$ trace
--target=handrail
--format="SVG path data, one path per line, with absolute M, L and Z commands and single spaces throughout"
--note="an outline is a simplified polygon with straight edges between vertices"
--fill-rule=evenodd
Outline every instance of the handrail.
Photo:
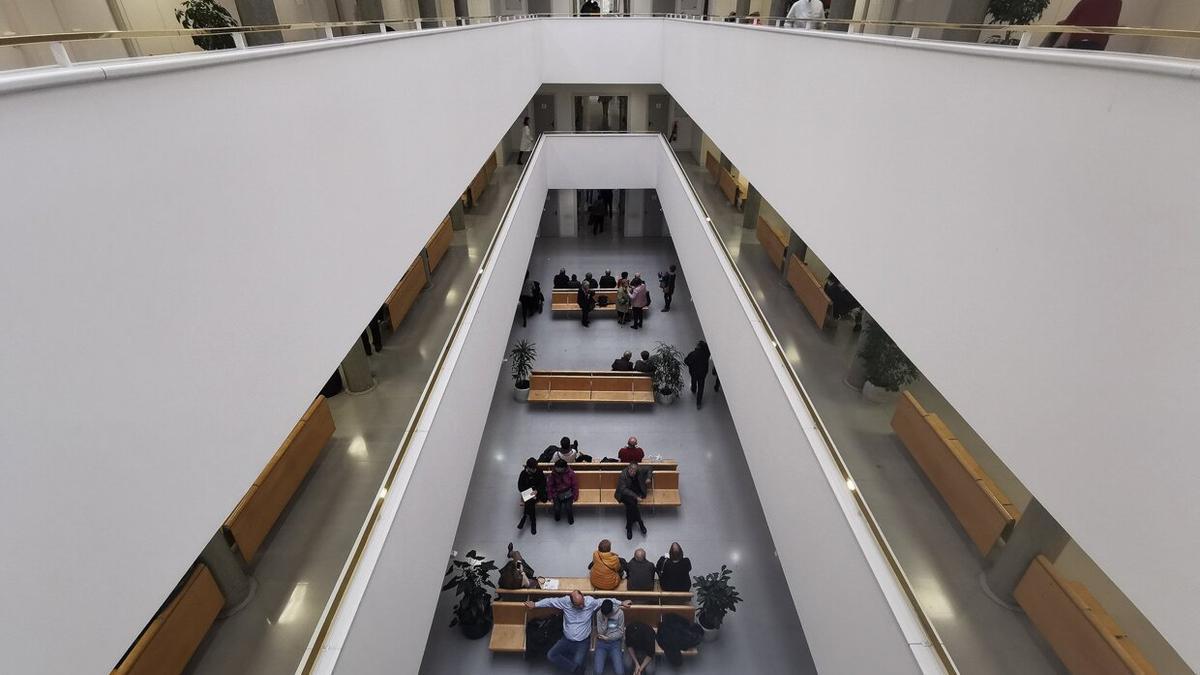
M 1083 33 L 1118 36 L 1133 36 L 1200 39 L 1200 30 L 1150 27 L 1060 25 L 1056 24 L 1003 24 L 819 18 L 804 19 L 770 16 L 745 16 L 694 15 L 675 13 L 649 13 L 639 14 L 583 15 L 587 18 L 662 18 L 723 23 L 764 28 L 782 27 L 789 22 L 844 26 L 848 29 L 889 28 L 968 30 L 1020 33 Z M 578 14 L 522 14 L 518 15 L 489 15 L 458 17 L 412 17 L 359 21 L 313 22 L 242 26 L 217 28 L 84 31 L 0 36 L 0 47 L 97 40 L 230 35 L 265 32 L 364 27 L 380 29 L 390 24 L 412 23 L 416 28 L 429 24 L 438 24 L 442 27 L 473 25 L 479 21 L 496 22 L 533 18 L 579 18 Z
M 311 643 L 309 652 L 301 666 L 301 672 L 307 675 L 311 674 L 321 652 L 322 647 L 348 589 L 356 573 L 363 554 L 381 514 L 386 497 L 390 492 L 421 418 L 429 402 L 435 384 L 441 374 L 451 347 L 458 336 L 471 303 L 479 288 L 483 270 L 491 261 L 498 239 L 506 230 L 510 213 L 531 161 L 527 161 L 523 166 L 507 203 L 501 214 L 499 223 L 480 261 L 478 271 L 473 277 L 462 304 L 433 368 L 421 392 L 417 406 L 410 417 L 401 441 L 388 469 L 380 491 L 374 501 L 335 588 L 320 620 L 320 624 Z M 531 154 L 536 151 L 541 142 L 539 138 Z

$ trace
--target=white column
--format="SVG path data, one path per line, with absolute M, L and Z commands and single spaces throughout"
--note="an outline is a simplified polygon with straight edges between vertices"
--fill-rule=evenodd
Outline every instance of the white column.
M 558 197 L 559 217 L 559 236 L 566 237 L 574 237 L 578 236 L 577 192 L 573 189 L 561 189 L 556 191 Z
M 646 190 L 640 189 L 625 190 L 625 206 L 624 237 L 640 237 L 644 235 L 645 206 Z

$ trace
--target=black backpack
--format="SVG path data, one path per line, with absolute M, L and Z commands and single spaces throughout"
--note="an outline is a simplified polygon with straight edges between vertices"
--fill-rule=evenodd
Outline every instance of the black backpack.
M 538 460 L 539 463 L 547 463 L 551 462 L 554 454 L 559 450 L 559 446 L 555 445 L 552 445 L 547 447 L 539 457 Z
M 526 626 L 526 641 L 525 656 L 526 660 L 534 660 L 544 658 L 551 647 L 563 636 L 562 623 L 561 617 L 554 615 L 530 620 Z
M 663 649 L 669 663 L 676 665 L 682 661 L 681 652 L 699 646 L 703 638 L 704 630 L 698 623 L 690 622 L 675 614 L 664 614 L 655 639 Z

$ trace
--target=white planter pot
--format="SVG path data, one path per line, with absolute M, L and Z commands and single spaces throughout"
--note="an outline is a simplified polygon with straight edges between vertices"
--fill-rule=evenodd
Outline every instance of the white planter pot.
M 664 394 L 657 390 L 655 390 L 654 395 L 657 402 L 663 405 L 670 405 L 678 398 L 678 392 L 673 392 L 669 394 Z
M 513 396 L 515 401 L 527 403 L 529 400 L 531 389 L 527 388 L 522 389 L 514 387 Z
M 877 386 L 867 380 L 862 387 L 862 392 L 863 398 L 871 402 L 879 404 L 892 403 L 900 396 L 899 392 L 893 392 Z

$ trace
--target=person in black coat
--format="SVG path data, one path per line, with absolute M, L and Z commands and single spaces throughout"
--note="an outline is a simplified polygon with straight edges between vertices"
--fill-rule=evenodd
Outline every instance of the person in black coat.
M 697 344 L 696 348 L 685 357 L 684 363 L 688 368 L 691 381 L 691 390 L 696 396 L 696 406 L 698 410 L 701 406 L 705 382 L 708 373 L 710 354 L 709 349 L 705 341 L 701 340 Z
M 590 325 L 590 313 L 594 307 L 595 303 L 594 295 L 591 286 L 587 284 L 582 284 L 577 291 L 577 303 L 580 309 L 581 315 L 581 324 L 586 327 Z
M 600 278 L 599 283 L 601 289 L 611 289 L 616 288 L 617 283 L 616 278 L 612 276 L 612 271 L 606 269 Z
M 524 501 L 523 514 L 518 526 L 518 530 L 523 529 L 527 519 L 530 523 L 530 533 L 536 536 L 536 502 L 548 502 L 546 478 L 543 472 L 539 467 L 536 458 L 529 457 L 518 477 L 518 491 L 523 492 L 530 489 L 535 490 L 532 498 Z
M 568 288 L 569 286 L 570 277 L 566 273 L 565 268 L 561 268 L 559 273 L 554 278 L 553 282 L 556 289 Z
M 660 586 L 663 591 L 684 592 L 691 590 L 692 580 L 690 576 L 691 568 L 691 560 L 684 556 L 681 545 L 676 542 L 671 544 L 667 555 L 660 557 L 656 565 L 656 569 L 659 579 Z
M 670 310 L 671 300 L 675 291 L 677 274 L 675 265 L 670 265 L 668 272 L 660 274 L 660 284 L 665 300 L 664 307 L 661 311 L 665 312 Z

